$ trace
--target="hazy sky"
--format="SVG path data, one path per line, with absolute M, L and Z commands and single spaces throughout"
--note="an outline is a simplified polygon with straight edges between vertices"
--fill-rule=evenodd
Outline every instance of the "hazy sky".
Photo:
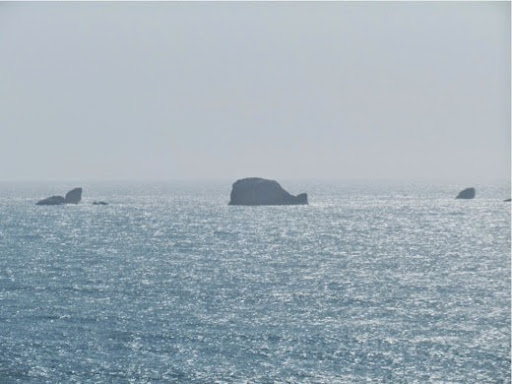
M 111 3 L 1 3 L 0 13 L 0 180 L 91 179 L 234 179 L 247 176 L 277 178 L 437 180 L 482 182 L 510 178 L 511 51 L 509 2 L 408 2 L 386 3 L 305 2 Z

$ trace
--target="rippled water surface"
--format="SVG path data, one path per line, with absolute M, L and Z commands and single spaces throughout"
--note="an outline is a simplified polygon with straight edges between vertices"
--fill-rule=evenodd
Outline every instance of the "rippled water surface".
M 510 204 L 502 201 L 511 195 L 509 186 L 477 186 L 476 200 L 457 200 L 453 198 L 464 185 L 445 186 L 282 183 L 292 193 L 309 192 L 309 206 L 269 207 L 228 207 L 230 182 L 148 184 L 107 183 L 85 184 L 83 202 L 77 206 L 35 207 L 36 200 L 68 191 L 75 184 L 0 184 L 0 383 L 491 383 L 510 383 L 510 289 Z M 93 200 L 108 200 L 109 206 L 91 205 Z

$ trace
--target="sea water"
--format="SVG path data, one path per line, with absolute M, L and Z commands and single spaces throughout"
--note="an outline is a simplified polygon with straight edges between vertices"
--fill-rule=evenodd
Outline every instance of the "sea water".
M 0 383 L 510 383 L 511 353 L 510 204 L 502 201 L 510 195 L 510 185 L 478 185 L 475 200 L 454 200 L 456 194 L 466 185 L 365 184 L 292 182 L 282 184 L 293 193 L 309 192 L 309 206 L 238 207 L 228 205 L 231 182 L 107 183 L 13 183 L 0 183 Z M 54 194 L 62 194 L 77 185 L 85 188 L 80 205 L 36 206 L 38 200 Z M 91 205 L 94 200 L 107 201 L 107 206 Z

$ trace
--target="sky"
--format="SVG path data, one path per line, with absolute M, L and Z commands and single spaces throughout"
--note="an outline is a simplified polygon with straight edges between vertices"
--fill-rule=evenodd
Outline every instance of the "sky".
M 124 180 L 235 179 L 251 176 L 285 179 L 375 180 L 473 182 L 510 181 L 511 163 L 511 2 L 499 2 L 157 2 L 42 2 L 0 2 L 0 180 Z

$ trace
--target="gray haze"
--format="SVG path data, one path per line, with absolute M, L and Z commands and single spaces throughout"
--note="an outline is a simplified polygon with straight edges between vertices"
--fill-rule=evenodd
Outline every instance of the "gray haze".
M 278 178 L 435 180 L 479 182 L 510 179 L 510 2 L 399 3 L 302 3 L 235 2 L 207 3 L 4 3 L 0 3 L 0 180 L 101 179 L 233 179 L 246 176 Z

